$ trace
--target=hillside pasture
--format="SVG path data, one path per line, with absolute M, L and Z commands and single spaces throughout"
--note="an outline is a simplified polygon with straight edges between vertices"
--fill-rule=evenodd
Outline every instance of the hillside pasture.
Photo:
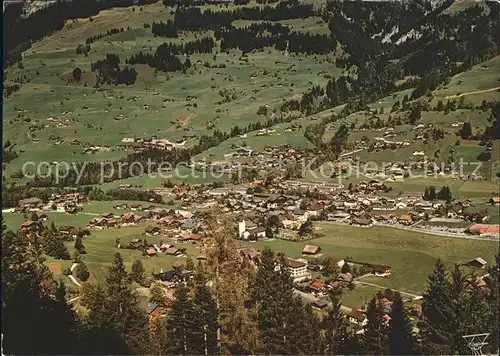
M 125 59 L 140 51 L 152 52 L 163 42 L 181 43 L 211 35 L 211 33 L 181 32 L 179 40 L 153 36 L 150 29 L 143 28 L 142 23 L 170 19 L 160 3 L 143 7 L 143 11 L 122 8 L 103 11 L 92 20 L 82 19 L 52 36 L 37 43 L 24 54 L 23 69 L 12 67 L 8 69 L 8 77 L 27 76 L 31 81 L 4 102 L 4 116 L 3 127 L 4 137 L 16 143 L 17 147 L 25 152 L 7 168 L 8 175 L 20 169 L 25 161 L 40 162 L 46 156 L 58 161 L 94 161 L 116 159 L 130 153 L 119 145 L 124 137 L 158 137 L 176 141 L 186 140 L 186 135 L 194 137 L 186 142 L 191 145 L 202 135 L 211 135 L 211 130 L 230 131 L 233 126 L 246 127 L 249 123 L 262 122 L 267 118 L 256 113 L 261 105 L 279 106 L 283 100 L 299 96 L 313 85 L 324 85 L 324 72 L 337 77 L 340 73 L 324 56 L 305 56 L 291 55 L 287 57 L 272 48 L 249 54 L 241 59 L 241 51 L 213 54 L 195 54 L 189 57 L 193 65 L 185 74 L 156 72 L 145 65 L 133 65 L 138 73 L 136 84 L 130 87 L 122 85 L 94 87 L 96 76 L 90 70 L 90 64 L 105 57 L 108 52 L 120 55 L 121 67 L 125 66 Z M 119 25 L 112 21 L 114 13 L 118 19 L 130 15 L 132 20 L 126 23 L 133 28 L 92 42 L 88 56 L 76 55 L 76 45 L 84 43 L 86 37 L 97 35 Z M 69 144 L 76 139 L 84 145 L 108 146 L 95 154 L 82 154 L 82 147 Z M 73 81 L 71 72 L 77 67 L 83 71 L 80 82 Z M 206 128 L 209 122 L 213 128 Z

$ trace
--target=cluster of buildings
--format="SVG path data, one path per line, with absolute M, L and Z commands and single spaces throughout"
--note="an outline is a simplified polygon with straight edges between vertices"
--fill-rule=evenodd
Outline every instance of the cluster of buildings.
M 308 161 L 314 159 L 314 154 L 311 152 L 294 148 L 288 144 L 276 146 L 267 146 L 261 151 L 254 150 L 247 146 L 232 145 L 232 151 L 224 155 L 224 161 L 213 162 L 209 163 L 204 161 L 196 161 L 191 165 L 197 169 L 206 170 L 232 172 L 237 172 L 243 168 L 262 170 L 269 172 L 270 169 L 278 171 L 284 171 L 287 165 L 302 161 Z
M 200 210 L 218 208 L 221 212 L 233 217 L 238 227 L 238 238 L 246 240 L 255 240 L 266 237 L 276 237 L 288 239 L 296 236 L 302 224 L 309 220 L 316 221 L 326 221 L 357 226 L 388 225 L 408 227 L 427 220 L 437 219 L 442 220 L 451 219 L 485 224 L 490 217 L 483 211 L 473 211 L 474 207 L 470 200 L 455 201 L 451 204 L 441 200 L 428 201 L 423 199 L 423 194 L 402 194 L 395 197 L 385 193 L 389 190 L 385 183 L 376 179 L 361 181 L 345 189 L 341 186 L 322 182 L 306 182 L 276 178 L 271 181 L 255 180 L 249 188 L 241 187 L 221 187 L 177 185 L 170 188 L 161 188 L 157 193 L 172 196 L 179 202 L 183 210 L 181 214 L 186 217 Z M 167 226 L 173 219 L 161 219 L 161 208 L 147 209 L 142 211 L 147 213 L 142 218 L 122 216 L 122 224 L 150 221 Z M 146 207 L 131 207 L 130 210 L 140 210 Z M 172 226 L 179 227 L 179 221 Z
M 135 149 L 137 151 L 141 151 L 156 148 L 154 149 L 169 150 L 183 148 L 186 141 L 177 142 L 173 142 L 166 139 L 161 139 L 153 137 L 154 138 L 134 138 L 126 137 L 121 140 L 122 146 Z
M 32 211 L 38 212 L 41 211 L 50 211 L 65 212 L 69 214 L 75 214 L 80 206 L 86 201 L 86 197 L 80 193 L 68 193 L 64 194 L 52 194 L 46 203 L 41 199 L 36 197 L 23 199 L 19 200 L 18 205 L 13 211 L 15 213 L 26 213 Z

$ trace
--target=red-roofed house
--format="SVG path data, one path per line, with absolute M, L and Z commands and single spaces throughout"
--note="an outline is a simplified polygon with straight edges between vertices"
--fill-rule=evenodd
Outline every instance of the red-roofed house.
M 122 214 L 121 218 L 124 223 L 130 223 L 135 222 L 135 218 L 136 218 L 135 214 L 132 212 L 127 212 L 123 214 Z
M 321 292 L 323 291 L 325 287 L 325 283 L 318 281 L 316 281 L 311 284 L 311 290 L 314 292 Z
M 171 218 L 170 218 L 165 217 L 161 218 L 158 222 L 163 225 L 168 226 L 170 226 L 174 224 L 175 222 L 175 220 Z
M 474 224 L 468 229 L 471 233 L 480 235 L 489 236 L 499 237 L 500 233 L 500 225 L 480 224 Z

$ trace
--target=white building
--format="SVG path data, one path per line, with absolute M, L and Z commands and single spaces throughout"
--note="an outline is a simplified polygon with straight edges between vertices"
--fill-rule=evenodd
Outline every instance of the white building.
M 286 262 L 287 263 L 287 267 L 294 282 L 298 282 L 311 277 L 310 273 L 307 270 L 307 262 L 298 261 L 298 260 L 287 259 Z

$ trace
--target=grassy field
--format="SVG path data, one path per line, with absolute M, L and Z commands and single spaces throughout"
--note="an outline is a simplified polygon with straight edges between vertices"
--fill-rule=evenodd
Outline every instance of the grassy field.
M 355 289 L 351 291 L 344 291 L 342 297 L 342 305 L 352 308 L 360 308 L 364 305 L 368 303 L 379 291 L 383 291 L 385 289 L 375 287 L 368 285 L 357 285 Z
M 435 100 L 442 100 L 455 95 L 481 90 L 496 88 L 500 87 L 500 79 L 498 75 L 500 68 L 500 56 L 497 56 L 486 62 L 476 65 L 471 70 L 454 75 L 448 84 L 433 92 Z M 482 100 L 490 98 L 498 100 L 499 96 L 498 92 L 493 91 L 491 92 L 465 96 L 466 101 L 471 101 L 475 103 L 481 103 Z
M 171 15 L 161 3 L 143 7 L 121 8 L 104 11 L 94 17 L 92 23 L 83 18 L 59 32 L 37 43 L 24 54 L 23 69 L 15 67 L 7 68 L 8 79 L 25 74 L 31 81 L 22 86 L 21 90 L 4 102 L 3 139 L 9 139 L 25 152 L 7 167 L 7 174 L 19 169 L 25 161 L 43 161 L 45 157 L 60 161 L 97 161 L 120 158 L 129 152 L 118 146 L 124 137 L 150 137 L 154 135 L 171 140 L 181 140 L 185 134 L 199 136 L 212 133 L 206 128 L 209 122 L 215 123 L 214 129 L 228 133 L 234 125 L 245 126 L 250 123 L 266 120 L 257 114 L 259 106 L 267 104 L 274 106 L 305 91 L 313 85 L 324 85 L 323 72 L 337 77 L 342 71 L 335 68 L 325 56 L 286 56 L 272 49 L 248 54 L 248 61 L 240 61 L 241 51 L 206 55 L 196 54 L 191 56 L 192 67 L 186 74 L 157 72 L 143 64 L 134 66 L 139 73 L 135 86 L 102 87 L 101 91 L 94 89 L 95 74 L 90 71 L 90 63 L 103 58 L 108 53 L 118 53 L 123 66 L 126 58 L 140 51 L 150 52 L 163 42 L 181 42 L 212 35 L 200 32 L 183 32 L 179 39 L 155 38 L 149 29 L 143 29 L 143 23 L 170 19 Z M 119 25 L 131 26 L 131 30 L 95 41 L 88 56 L 76 56 L 76 45 L 84 42 L 86 37 L 96 35 Z M 75 138 L 86 144 L 110 146 L 111 151 L 84 155 L 82 148 L 69 143 Z M 84 72 L 80 83 L 70 82 L 71 72 L 77 66 Z M 232 97 L 229 102 L 216 104 L 223 99 L 219 93 L 224 88 Z M 29 133 L 29 126 L 38 123 L 41 128 Z M 58 144 L 50 137 L 62 137 L 65 142 Z M 307 27 L 316 23 L 319 19 L 307 19 Z M 29 123 L 18 118 L 19 113 L 30 119 Z M 127 119 L 113 120 L 117 115 L 122 115 Z M 290 26 L 299 26 L 298 22 L 291 21 Z M 56 122 L 46 120 L 55 117 Z
M 392 275 L 387 278 L 381 278 L 375 277 L 363 280 L 380 286 L 404 291 L 416 294 L 421 293 L 425 290 L 426 278 L 439 257 L 449 268 L 455 263 L 462 263 L 477 257 L 482 257 L 490 263 L 494 262 L 494 256 L 498 251 L 498 242 L 480 241 L 442 237 L 382 227 L 361 228 L 317 223 L 317 229 L 326 236 L 307 242 L 321 247 L 323 256 L 332 256 L 339 260 L 349 255 L 356 261 L 368 263 L 388 265 L 392 267 Z M 254 248 L 263 248 L 268 246 L 274 250 L 283 252 L 291 257 L 300 257 L 302 250 L 306 243 L 297 243 L 280 240 L 269 240 L 249 244 Z
M 132 263 L 138 259 L 142 261 L 148 274 L 161 272 L 160 270 L 167 271 L 172 269 L 172 264 L 176 262 L 185 262 L 186 257 L 178 257 L 167 255 L 159 255 L 155 257 L 147 257 L 143 256 L 141 251 L 116 248 L 115 241 L 117 237 L 120 238 L 120 244 L 126 244 L 135 238 L 146 238 L 143 234 L 143 227 L 130 227 L 126 228 L 92 231 L 91 235 L 85 238 L 83 242 L 86 248 L 87 253 L 82 256 L 89 269 L 91 276 L 91 281 L 100 283 L 103 282 L 108 268 L 111 264 L 114 253 L 118 252 L 122 255 L 126 267 L 130 270 Z M 57 261 L 49 258 L 49 265 L 54 269 L 62 269 L 70 267 L 72 263 L 71 261 Z M 197 257 L 197 247 L 192 244 L 181 244 L 175 243 L 176 247 L 182 247 L 187 249 L 187 253 L 195 258 Z M 153 243 L 158 244 L 162 242 L 160 237 L 147 236 L 148 243 Z M 73 243 L 67 243 L 70 253 L 73 253 Z M 163 242 L 170 243 L 167 239 L 163 238 Z

